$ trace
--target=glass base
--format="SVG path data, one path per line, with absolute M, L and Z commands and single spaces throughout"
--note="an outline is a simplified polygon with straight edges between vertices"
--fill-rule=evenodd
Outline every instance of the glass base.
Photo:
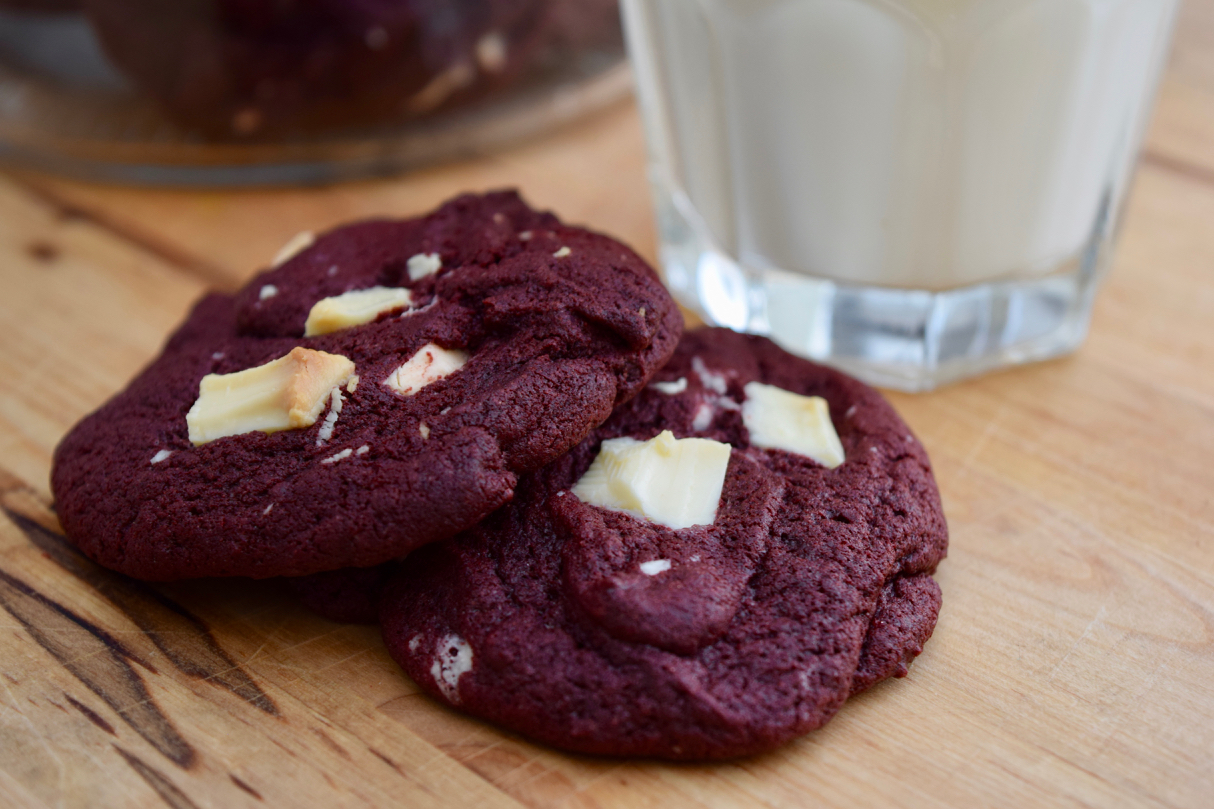
M 789 351 L 838 368 L 873 385 L 913 392 L 930 390 L 941 385 L 992 370 L 1063 355 L 1077 349 L 1086 335 L 1094 296 L 1110 240 L 1104 227 L 1098 227 L 1089 247 L 1050 274 L 1030 279 L 994 282 L 943 291 L 931 291 L 852 285 L 775 269 L 748 267 L 718 249 L 680 211 L 680 206 L 658 194 L 659 224 L 665 280 L 674 297 L 711 324 L 768 336 Z

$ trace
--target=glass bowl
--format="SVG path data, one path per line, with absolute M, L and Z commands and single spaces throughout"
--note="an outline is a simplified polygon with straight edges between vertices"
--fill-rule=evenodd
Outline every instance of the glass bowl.
M 317 183 L 390 173 L 491 150 L 597 111 L 627 96 L 631 87 L 614 0 L 81 0 L 0 0 L 0 159 L 8 164 L 106 181 L 155 184 L 234 185 Z

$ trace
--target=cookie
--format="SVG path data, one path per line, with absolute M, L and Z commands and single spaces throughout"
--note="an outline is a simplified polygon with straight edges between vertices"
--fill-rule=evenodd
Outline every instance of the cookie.
M 469 527 L 511 499 L 518 475 L 558 458 L 637 392 L 671 354 L 681 331 L 681 315 L 651 268 L 621 243 L 531 210 L 512 192 L 457 198 L 423 219 L 366 221 L 296 241 L 273 267 L 234 296 L 212 294 L 201 300 L 155 361 L 116 397 L 73 429 L 55 451 L 52 485 L 67 536 L 98 563 L 141 579 L 164 580 L 210 576 L 300 576 L 347 567 L 370 567 Z
M 378 622 L 379 598 L 386 584 L 396 567 L 395 563 L 391 562 L 368 568 L 351 568 L 315 574 L 286 580 L 288 585 L 305 608 L 328 620 L 341 623 L 374 624 Z
M 377 122 L 415 118 L 510 86 L 570 41 L 584 41 L 588 23 L 607 25 L 619 36 L 618 16 L 604 14 L 599 0 L 585 13 L 566 0 L 210 0 L 182 4 L 151 0 L 84 0 L 86 11 L 109 57 L 134 83 L 155 98 L 175 120 L 219 138 L 273 137 L 303 131 L 350 128 Z
M 763 338 L 708 329 L 688 334 L 655 381 L 569 454 L 521 480 L 514 501 L 474 529 L 409 557 L 381 600 L 381 621 L 388 650 L 412 678 L 435 699 L 541 742 L 584 753 L 687 759 L 718 759 L 762 752 L 826 723 L 848 697 L 890 676 L 903 676 L 935 626 L 941 594 L 931 575 L 947 548 L 947 528 L 926 452 L 886 401 L 873 389 L 830 369 L 793 357 Z M 589 504 L 604 492 L 631 506 L 631 512 Z M 683 508 L 703 491 L 711 499 L 707 516 Z M 783 442 L 821 456 L 824 462 L 774 446 Z M 661 464 L 651 465 L 656 446 L 667 447 Z M 797 445 L 816 426 L 825 432 Z M 804 417 L 804 429 L 787 430 Z

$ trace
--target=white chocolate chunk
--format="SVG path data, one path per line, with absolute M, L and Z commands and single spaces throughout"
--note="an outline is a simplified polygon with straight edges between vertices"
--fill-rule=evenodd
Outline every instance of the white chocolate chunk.
M 197 446 L 223 437 L 258 431 L 267 433 L 310 426 L 316 422 L 333 388 L 345 384 L 355 371 L 355 364 L 343 356 L 297 347 L 285 356 L 261 366 L 230 374 L 210 374 L 201 379 L 199 397 L 187 415 L 190 441 Z
M 676 395 L 685 391 L 688 384 L 686 377 L 680 377 L 677 381 L 669 382 L 654 382 L 650 384 L 650 387 L 666 395 Z
M 393 288 L 379 286 L 366 289 L 350 291 L 337 296 L 324 298 L 313 305 L 305 324 L 305 337 L 327 334 L 371 322 L 384 313 L 411 306 L 412 298 L 410 290 L 403 288 Z
M 443 695 L 453 704 L 459 704 L 458 681 L 461 676 L 472 669 L 473 661 L 473 652 L 468 643 L 458 635 L 449 634 L 440 641 L 436 648 L 430 672 L 435 684 Z
M 424 346 L 412 357 L 384 380 L 383 384 L 403 395 L 412 395 L 424 387 L 457 371 L 464 366 L 468 359 L 467 353 L 460 350 L 448 350 L 431 343 Z
M 655 576 L 672 568 L 672 562 L 668 559 L 659 559 L 645 562 L 638 565 L 641 572 L 649 576 Z
M 560 249 L 553 253 L 554 258 L 563 258 L 568 256 L 572 254 L 572 250 L 567 246 L 562 246 Z
M 670 431 L 664 431 L 655 438 L 644 442 L 629 438 L 611 439 L 603 442 L 599 454 L 571 491 L 583 502 L 612 510 L 627 512 L 674 529 L 713 523 L 720 498 L 730 457 L 730 445 L 701 438 L 676 439 Z
M 275 285 L 267 284 L 262 286 L 259 292 L 259 300 L 265 300 L 276 296 L 279 291 Z
M 303 231 L 295 235 L 281 248 L 272 261 L 272 267 L 277 268 L 311 246 L 315 241 L 315 235 L 310 231 Z
M 155 453 L 150 460 L 150 463 L 154 465 L 162 462 L 170 457 L 174 451 L 161 449 Z
M 830 417 L 828 404 L 823 398 L 799 395 L 776 387 L 752 381 L 745 386 L 746 399 L 742 407 L 743 422 L 750 434 L 751 443 L 759 448 L 778 449 L 808 457 L 829 468 L 835 468 L 844 462 L 845 454 Z
M 419 253 L 410 257 L 407 261 L 407 270 L 410 280 L 415 281 L 438 272 L 442 267 L 441 255 L 435 253 L 429 253 L 423 254 Z

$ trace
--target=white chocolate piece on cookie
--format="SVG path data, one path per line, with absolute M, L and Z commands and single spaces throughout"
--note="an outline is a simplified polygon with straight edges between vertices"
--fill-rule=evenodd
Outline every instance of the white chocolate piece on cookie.
M 412 295 L 409 289 L 377 286 L 366 289 L 350 291 L 337 296 L 327 297 L 314 304 L 305 322 L 305 336 L 309 337 L 326 334 L 372 322 L 382 314 L 412 306 Z
M 644 442 L 627 437 L 605 440 L 592 465 L 572 489 L 572 493 L 585 503 L 613 510 L 627 512 L 674 529 L 713 524 L 723 487 L 731 450 L 728 444 L 701 438 L 676 439 L 671 431 L 664 431 L 656 437 Z
M 835 468 L 845 461 L 845 453 L 831 419 L 827 402 L 821 397 L 805 396 L 758 382 L 751 382 L 744 387 L 746 399 L 742 406 L 743 422 L 750 434 L 751 443 L 759 448 L 783 450 L 808 457 L 829 468 Z
M 461 350 L 449 350 L 429 342 L 385 379 L 382 383 L 402 395 L 411 396 L 424 387 L 457 371 L 465 365 L 468 360 L 468 354 Z
M 415 281 L 438 272 L 442 267 L 441 255 L 434 253 L 420 253 L 412 256 L 407 260 L 407 270 L 410 280 Z
M 197 446 L 224 437 L 256 431 L 270 432 L 307 427 L 315 423 L 335 387 L 345 384 L 355 371 L 355 364 L 344 356 L 297 347 L 287 355 L 266 364 L 231 374 L 210 374 L 201 379 L 199 396 L 187 415 L 190 441 Z

